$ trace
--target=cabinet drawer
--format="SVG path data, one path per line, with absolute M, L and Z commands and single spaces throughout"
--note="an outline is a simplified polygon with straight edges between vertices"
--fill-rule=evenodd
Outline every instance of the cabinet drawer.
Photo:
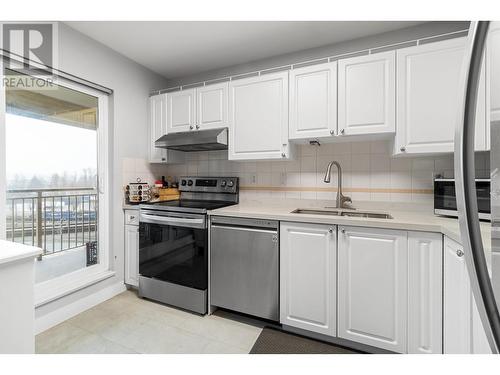
M 137 210 L 125 210 L 125 224 L 128 225 L 139 225 L 139 211 Z

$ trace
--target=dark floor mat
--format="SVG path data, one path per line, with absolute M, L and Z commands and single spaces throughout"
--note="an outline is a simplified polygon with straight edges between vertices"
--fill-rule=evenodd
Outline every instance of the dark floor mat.
M 289 333 L 273 328 L 265 327 L 257 339 L 249 354 L 359 354 L 361 353 L 346 348 Z

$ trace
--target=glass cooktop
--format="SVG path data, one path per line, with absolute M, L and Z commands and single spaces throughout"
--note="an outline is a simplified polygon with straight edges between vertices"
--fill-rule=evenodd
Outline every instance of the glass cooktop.
M 164 202 L 150 203 L 143 204 L 143 206 L 147 206 L 147 208 L 154 209 L 169 211 L 177 211 L 188 212 L 204 213 L 209 210 L 212 210 L 228 206 L 235 204 L 235 203 L 223 201 L 197 200 L 192 200 L 182 199 L 180 200 L 168 201 Z

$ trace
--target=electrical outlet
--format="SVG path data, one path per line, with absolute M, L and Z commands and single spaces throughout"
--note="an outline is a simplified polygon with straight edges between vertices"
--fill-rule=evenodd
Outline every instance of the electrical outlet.
M 286 172 L 281 172 L 280 175 L 280 185 L 285 186 L 286 184 Z

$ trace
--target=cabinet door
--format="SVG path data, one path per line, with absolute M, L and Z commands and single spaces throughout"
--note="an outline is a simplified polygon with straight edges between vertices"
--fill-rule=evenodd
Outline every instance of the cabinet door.
M 196 115 L 195 105 L 196 97 L 196 89 L 190 89 L 186 90 L 183 90 L 170 93 L 167 93 L 167 129 L 168 133 L 183 132 L 195 129 L 196 121 L 195 117 Z
M 475 299 L 471 293 L 472 313 L 472 322 L 471 333 L 472 337 L 471 342 L 471 352 L 474 354 L 492 354 L 491 348 L 490 348 L 486 334 L 484 330 L 476 304 Z
M 229 159 L 234 160 L 257 159 L 284 159 L 290 157 L 290 149 L 288 143 L 288 72 L 280 72 L 265 75 L 232 81 L 229 86 L 229 108 L 230 128 Z
M 402 231 L 388 230 L 372 228 L 350 227 L 339 226 L 338 247 L 338 336 L 350 340 L 392 351 L 402 353 L 406 352 L 407 307 L 407 233 Z
M 471 292 L 469 278 L 467 272 L 462 246 L 445 236 L 444 259 L 444 320 L 444 354 L 469 354 L 471 351 Z
M 409 271 L 408 299 L 409 303 L 408 310 L 408 353 L 415 354 L 421 354 L 442 353 L 442 334 L 443 330 L 442 319 L 442 259 L 443 255 L 442 242 L 442 235 L 437 233 L 408 232 L 408 252 Z
M 280 232 L 280 320 L 282 324 L 332 336 L 336 335 L 336 230 L 334 226 L 325 225 L 294 223 L 281 223 Z
M 449 152 L 454 152 L 454 137 L 457 118 L 459 111 L 459 97 L 464 91 L 460 86 L 463 60 L 465 52 L 466 41 L 463 37 L 401 49 L 397 51 L 397 123 L 395 149 L 395 153 L 414 153 L 419 154 Z M 485 128 L 485 83 L 483 77 L 478 104 L 477 119 L 478 149 L 485 149 L 483 132 Z
M 338 121 L 339 135 L 373 134 L 394 133 L 395 129 L 396 88 L 395 51 L 390 51 L 371 55 L 339 60 L 338 113 Z
M 167 154 L 166 149 L 156 148 L 155 145 L 155 141 L 167 133 L 166 122 L 166 93 L 161 95 L 156 95 L 149 98 L 149 163 L 163 163 L 167 161 Z
M 500 72 L 498 68 L 500 65 L 500 22 L 492 22 L 490 25 L 490 29 L 488 38 L 487 51 L 488 76 L 490 105 L 491 121 L 500 121 Z
M 134 286 L 138 287 L 139 260 L 138 261 L 139 245 L 139 227 L 136 225 L 125 225 L 125 261 L 124 259 L 125 267 L 125 283 Z
M 290 71 L 290 120 L 289 139 L 303 139 L 319 137 L 330 137 L 336 134 L 337 126 L 337 62 L 333 62 L 294 69 Z
M 197 119 L 196 124 L 196 128 L 202 129 L 209 129 L 227 127 L 228 125 L 228 82 L 219 84 L 215 84 L 202 87 L 196 89 Z

